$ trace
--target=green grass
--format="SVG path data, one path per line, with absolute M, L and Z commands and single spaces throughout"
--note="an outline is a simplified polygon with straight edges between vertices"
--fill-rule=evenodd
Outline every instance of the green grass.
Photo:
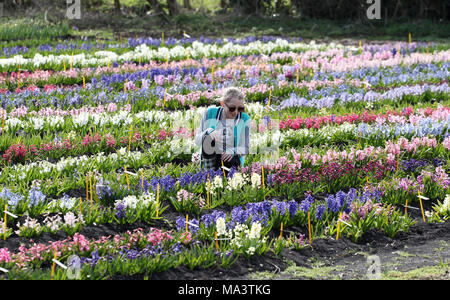
M 70 32 L 69 24 L 65 21 L 59 23 L 55 25 L 48 24 L 42 19 L 33 19 L 24 18 L 20 19 L 5 19 L 0 21 L 0 41 L 18 41 L 22 43 L 25 40 L 34 39 L 43 40 L 47 40 L 61 37 L 68 36 Z
M 441 280 L 446 279 L 446 280 L 450 279 L 450 270 L 448 261 L 442 262 L 438 265 L 434 266 L 427 266 L 415 269 L 408 271 L 401 271 L 391 270 L 386 272 L 382 274 L 381 279 L 384 280 Z

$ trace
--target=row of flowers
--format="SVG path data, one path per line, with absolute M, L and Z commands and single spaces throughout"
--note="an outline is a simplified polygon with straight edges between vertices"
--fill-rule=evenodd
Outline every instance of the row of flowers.
M 100 128 L 107 128 L 103 125 L 93 124 L 84 130 L 77 128 L 76 132 L 72 130 L 65 134 L 61 131 L 59 137 L 53 139 L 43 138 L 36 136 L 31 140 L 32 144 L 15 142 L 16 138 L 10 133 L 4 133 L 1 147 L 4 148 L 3 160 L 8 163 L 23 162 L 27 160 L 33 161 L 40 158 L 58 158 L 68 155 L 80 155 L 104 151 L 113 152 L 128 145 L 129 150 L 141 149 L 147 151 L 159 153 L 156 148 L 167 150 L 165 157 L 159 157 L 167 162 L 177 158 L 189 158 L 199 150 L 193 139 L 196 129 L 191 121 L 190 129 L 183 127 L 173 126 L 171 130 L 158 130 L 159 125 L 165 126 L 163 122 L 158 125 L 146 124 L 151 121 L 143 117 L 143 123 L 139 125 L 133 124 L 127 116 L 125 112 L 124 127 L 118 126 L 119 122 L 113 126 L 117 128 L 106 133 Z M 447 114 L 449 110 L 441 110 L 442 114 L 433 114 L 429 117 L 421 118 L 412 118 L 415 123 L 369 124 L 364 123 L 354 124 L 345 123 L 338 126 L 326 125 L 316 130 L 309 130 L 305 128 L 280 131 L 274 127 L 269 117 L 264 117 L 260 124 L 254 124 L 259 127 L 252 130 L 251 137 L 250 154 L 260 154 L 269 149 L 291 147 L 302 147 L 324 144 L 337 144 L 351 140 L 357 141 L 359 145 L 372 145 L 379 146 L 392 139 L 405 138 L 410 139 L 426 137 L 430 135 L 435 136 L 447 150 L 449 146 L 448 122 L 450 118 Z M 40 127 L 34 129 L 38 132 L 43 129 L 50 131 L 57 128 L 61 129 L 61 125 L 53 127 L 43 127 L 43 118 Z M 73 117 L 78 120 L 85 117 L 89 117 L 88 113 Z M 51 118 L 63 120 L 62 116 Z
M 116 103 L 110 103 L 105 106 L 101 105 L 94 107 L 90 106 L 79 109 L 66 110 L 46 108 L 34 113 L 28 113 L 28 108 L 22 105 L 8 113 L 4 109 L 0 109 L 0 114 L 2 118 L 2 132 L 11 130 L 15 131 L 25 129 L 39 131 L 46 128 L 51 131 L 65 129 L 70 131 L 72 126 L 76 128 L 108 125 L 113 126 L 128 125 L 141 122 L 165 122 L 169 124 L 178 121 L 183 127 L 192 126 L 192 122 L 198 122 L 206 108 L 202 107 L 183 112 L 179 111 L 169 113 L 153 110 L 141 110 L 137 113 L 132 114 L 130 104 L 123 105 L 117 113 L 111 115 L 109 112 L 114 112 L 118 110 Z M 396 88 L 377 97 L 371 92 L 360 98 L 354 97 L 359 94 L 350 95 L 354 101 L 361 103 L 365 101 L 403 101 L 417 101 L 429 99 L 431 93 L 437 97 L 444 97 L 449 93 L 447 84 L 435 86 L 419 86 Z M 330 97 L 308 100 L 296 97 L 293 93 L 290 98 L 282 102 L 278 109 L 291 106 L 300 107 L 304 106 L 308 107 L 312 106 L 318 108 L 335 106 L 335 97 Z M 248 103 L 248 113 L 254 118 L 256 123 L 267 113 L 267 107 L 257 103 Z M 268 92 L 268 87 L 264 86 L 265 90 L 255 90 L 264 97 Z M 251 93 L 255 88 L 243 89 L 243 93 Z M 139 98 L 144 99 L 148 93 L 140 93 Z M 285 127 L 285 122 L 281 120 L 281 130 Z M 440 115 L 445 118 L 445 107 Z M 340 98 L 339 102 L 346 103 L 345 99 Z M 30 115 L 27 119 L 23 120 L 19 118 Z M 207 97 L 211 98 L 214 94 L 210 93 Z M 436 118 L 435 114 L 431 116 L 432 120 Z M 62 116 L 72 116 L 72 118 L 66 118 Z M 161 105 L 161 99 L 156 103 Z M 293 96 L 297 99 L 293 103 Z M 43 118 L 35 115 L 47 116 Z M 378 119 L 378 123 L 385 123 Z M 296 129 L 295 125 L 289 127 Z M 133 103 L 135 107 L 140 105 Z M 339 106 L 335 110 L 340 111 Z
M 260 41 L 251 42 L 246 45 L 242 45 L 234 44 L 229 42 L 223 45 L 211 44 L 207 44 L 197 41 L 186 47 L 178 45 L 170 48 L 163 46 L 156 49 L 149 48 L 146 44 L 141 44 L 137 46 L 131 51 L 120 54 L 110 51 L 99 51 L 92 53 L 82 53 L 71 55 L 64 54 L 62 55 L 50 55 L 46 56 L 36 53 L 33 58 L 24 58 L 21 56 L 15 56 L 11 58 L 0 59 L 0 64 L 3 70 L 18 70 L 19 65 L 25 68 L 36 68 L 61 69 L 61 62 L 65 61 L 69 66 L 71 62 L 74 67 L 96 67 L 100 65 L 106 66 L 109 61 L 121 63 L 128 61 L 137 61 L 141 59 L 145 61 L 155 60 L 160 61 L 166 61 L 168 56 L 170 60 L 189 59 L 199 59 L 205 57 L 218 57 L 264 53 L 269 54 L 274 52 L 287 51 L 304 51 L 314 49 L 326 49 L 330 46 L 312 43 L 308 44 L 300 42 L 290 42 L 278 38 L 274 41 L 270 41 L 263 43 Z M 332 46 L 337 47 L 337 45 Z
M 119 128 L 123 130 L 131 125 L 138 127 L 141 131 L 146 132 L 153 129 L 153 124 L 158 124 L 158 128 L 190 128 L 191 132 L 199 123 L 206 109 L 202 107 L 194 110 L 166 112 L 156 110 L 142 111 L 131 113 L 131 105 L 126 105 L 118 109 L 117 105 L 111 103 L 105 106 L 101 105 L 94 107 L 85 107 L 68 111 L 48 109 L 42 109 L 37 112 L 33 111 L 29 113 L 26 107 L 22 107 L 15 109 L 8 114 L 0 109 L 0 116 L 9 116 L 4 119 L 3 135 L 25 130 L 31 133 L 44 130 L 57 131 L 61 134 L 73 131 L 78 132 L 93 128 L 112 127 Z M 284 130 L 290 129 L 295 130 L 302 129 L 318 129 L 322 127 L 331 125 L 354 124 L 363 123 L 368 125 L 375 124 L 382 126 L 386 126 L 394 124 L 404 125 L 408 124 L 415 125 L 428 121 L 445 121 L 450 115 L 450 109 L 444 105 L 433 108 L 419 109 L 415 114 L 412 107 L 406 107 L 399 112 L 391 111 L 376 114 L 365 111 L 360 114 L 355 113 L 343 115 L 314 116 L 303 118 L 299 116 L 293 120 L 291 116 L 280 120 L 271 120 L 268 115 L 262 116 L 267 112 L 267 108 L 258 103 L 247 104 L 246 111 L 252 119 L 251 129 L 262 133 L 270 125 L 271 129 Z
M 149 79 L 159 85 L 178 83 L 191 84 L 198 83 L 224 83 L 229 79 L 239 80 L 246 79 L 254 84 L 255 80 L 261 81 L 268 75 L 275 77 L 280 81 L 295 80 L 297 71 L 299 71 L 300 79 L 304 80 L 305 74 L 313 72 L 318 73 L 316 79 L 326 79 L 331 75 L 336 78 L 349 77 L 359 79 L 367 79 L 371 85 L 386 84 L 393 84 L 395 79 L 405 82 L 413 80 L 425 80 L 431 77 L 445 77 L 447 67 L 446 63 L 426 64 L 407 66 L 400 68 L 365 68 L 354 71 L 337 72 L 319 69 L 315 70 L 312 62 L 316 63 L 316 58 L 311 56 L 309 51 L 295 59 L 290 57 L 292 61 L 282 61 L 283 65 L 278 63 L 284 53 L 274 53 L 272 59 L 257 56 L 243 57 L 235 57 L 231 60 L 215 59 L 203 59 L 199 61 L 185 61 L 160 64 L 155 62 L 134 64 L 126 63 L 120 65 L 116 63 L 109 64 L 105 67 L 99 66 L 95 69 L 90 68 L 74 69 L 69 66 L 62 71 L 38 70 L 31 72 L 26 70 L 0 75 L 0 84 L 6 85 L 13 90 L 22 86 L 33 85 L 43 86 L 51 84 L 80 84 L 84 81 L 94 85 L 98 82 L 104 87 L 121 83 L 122 87 L 127 80 L 135 82 Z M 319 59 L 324 56 L 322 52 L 313 52 Z

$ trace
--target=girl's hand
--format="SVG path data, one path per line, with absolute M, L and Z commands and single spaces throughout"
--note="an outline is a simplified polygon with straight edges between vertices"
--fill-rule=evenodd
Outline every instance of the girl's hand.
M 232 154 L 227 153 L 223 153 L 221 157 L 221 160 L 225 162 L 227 162 L 231 160 L 233 156 L 232 155 Z

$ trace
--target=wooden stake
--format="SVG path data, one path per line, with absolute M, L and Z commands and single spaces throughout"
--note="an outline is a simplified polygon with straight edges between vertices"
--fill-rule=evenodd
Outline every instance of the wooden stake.
M 279 238 L 281 239 L 283 234 L 283 222 L 281 222 L 280 234 Z
M 406 199 L 405 208 L 405 215 L 407 215 L 408 199 Z

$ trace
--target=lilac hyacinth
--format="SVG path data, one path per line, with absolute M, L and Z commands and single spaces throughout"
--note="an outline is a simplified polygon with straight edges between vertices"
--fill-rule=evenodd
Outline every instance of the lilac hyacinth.
M 221 218 L 226 219 L 226 213 L 224 212 L 215 210 L 210 214 L 203 215 L 200 220 L 203 225 L 204 223 L 205 228 L 209 228 L 209 226 L 213 225 L 216 223 L 217 219 Z
M 3 187 L 2 191 L 0 194 L 0 198 L 6 199 L 8 202 L 8 206 L 13 207 L 14 207 L 25 198 L 23 196 L 19 194 L 13 193 L 10 191 L 5 187 Z
M 287 203 L 283 201 L 278 201 L 274 200 L 272 204 L 272 207 L 275 213 L 277 213 L 281 216 L 285 216 L 284 215 L 286 212 L 287 207 Z
M 306 214 L 309 210 L 311 206 L 312 202 L 310 200 L 306 199 L 302 201 L 298 207 L 298 208 Z
M 338 203 L 333 195 L 329 195 L 326 199 L 327 206 L 328 210 L 332 211 L 333 212 L 337 212 L 339 211 L 339 207 Z
M 157 187 L 159 183 L 160 190 L 170 191 L 173 190 L 176 180 L 169 175 L 166 176 L 162 178 L 155 177 L 150 180 L 150 182 L 153 191 L 157 191 Z
M 198 220 L 193 218 L 189 218 L 188 223 L 188 230 L 193 234 L 194 234 L 200 229 L 199 226 L 200 225 Z M 186 229 L 186 219 L 183 217 L 177 217 L 175 224 L 176 224 L 177 231 L 185 231 Z
M 46 197 L 40 190 L 39 188 L 35 187 L 33 187 L 29 192 L 28 196 L 29 204 L 29 205 L 33 206 L 38 205 L 44 202 Z
M 116 211 L 115 215 L 118 220 L 120 220 L 126 218 L 126 210 L 124 205 L 120 202 L 116 205 Z
M 294 217 L 297 213 L 299 207 L 298 203 L 294 200 L 292 200 L 288 202 L 288 210 L 291 217 Z
M 316 211 L 316 215 L 315 213 L 316 220 L 321 220 L 326 210 L 326 206 L 324 204 L 320 204 L 322 205 L 317 206 Z

